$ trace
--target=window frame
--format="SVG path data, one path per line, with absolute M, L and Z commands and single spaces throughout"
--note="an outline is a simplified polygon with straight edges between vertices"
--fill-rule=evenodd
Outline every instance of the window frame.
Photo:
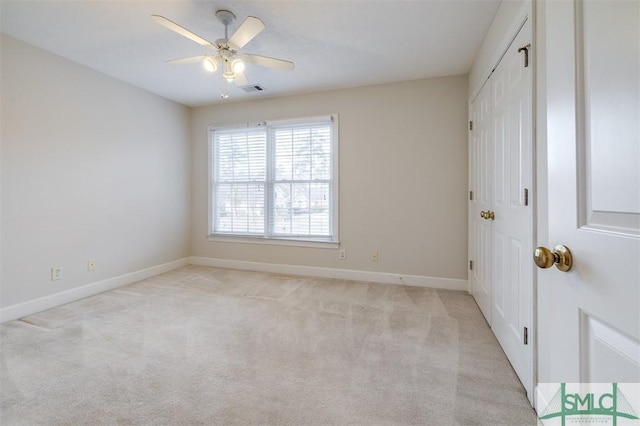
M 208 232 L 207 237 L 209 241 L 256 244 L 263 244 L 320 248 L 339 248 L 339 134 L 338 113 L 329 115 L 265 121 L 256 123 L 247 123 L 236 125 L 208 126 L 208 149 L 207 153 L 208 185 Z M 306 125 L 305 124 L 313 125 L 317 123 L 331 121 L 331 196 L 330 227 L 332 234 L 331 238 L 318 238 L 303 236 L 280 236 L 268 235 L 271 231 L 268 227 L 268 215 L 272 214 L 271 207 L 272 187 L 277 182 L 273 173 L 275 165 L 274 141 L 272 139 L 273 127 Z M 215 131 L 253 128 L 264 127 L 267 139 L 267 175 L 265 183 L 265 230 L 264 235 L 228 233 L 214 232 L 215 208 L 214 204 L 215 200 L 214 187 L 215 162 L 213 156 Z

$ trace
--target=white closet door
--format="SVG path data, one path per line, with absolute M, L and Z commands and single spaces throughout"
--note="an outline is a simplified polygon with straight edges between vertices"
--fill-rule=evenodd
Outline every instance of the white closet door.
M 531 255 L 533 234 L 532 197 L 532 78 L 531 23 L 527 20 L 471 106 L 473 126 L 470 139 L 470 188 L 473 194 L 469 210 L 469 251 L 473 266 L 470 275 L 471 292 L 528 393 L 529 399 L 533 400 L 533 349 L 534 345 L 532 271 Z
M 532 210 L 530 196 L 532 177 L 532 133 L 531 129 L 532 83 L 532 68 L 530 51 L 532 29 L 528 20 L 519 32 L 491 77 L 492 94 L 491 99 L 494 147 L 494 177 L 492 210 L 496 219 L 492 221 L 492 329 L 517 374 L 531 397 L 533 388 L 532 349 L 532 248 Z
M 493 153 L 493 140 L 490 134 L 491 130 L 490 105 L 491 96 L 490 82 L 487 82 L 471 105 L 471 112 L 472 126 L 469 150 L 470 201 L 469 208 L 469 246 L 470 259 L 473 263 L 470 273 L 471 292 L 487 321 L 491 325 L 491 221 L 481 218 L 480 213 L 491 209 L 493 178 L 493 169 L 492 165 Z

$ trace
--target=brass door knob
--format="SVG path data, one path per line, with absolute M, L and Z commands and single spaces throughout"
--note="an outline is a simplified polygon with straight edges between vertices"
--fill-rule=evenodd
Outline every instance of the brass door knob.
M 495 213 L 491 211 L 481 211 L 480 214 L 481 217 L 486 220 L 488 219 L 495 220 Z
M 557 245 L 553 252 L 545 247 L 537 247 L 534 251 L 534 260 L 537 266 L 541 268 L 548 268 L 555 264 L 560 271 L 566 272 L 571 269 L 573 262 L 573 258 L 570 250 L 565 246 L 561 245 Z

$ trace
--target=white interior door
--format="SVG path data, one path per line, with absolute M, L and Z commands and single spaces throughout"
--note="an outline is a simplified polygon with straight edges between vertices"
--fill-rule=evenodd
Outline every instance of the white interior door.
M 469 227 L 469 251 L 472 264 L 470 274 L 471 293 L 475 299 L 487 322 L 491 325 L 491 222 L 480 216 L 480 213 L 491 209 L 492 197 L 493 169 L 492 163 L 493 153 L 493 140 L 490 135 L 492 121 L 490 114 L 491 86 L 490 81 L 485 84 L 476 98 L 470 106 L 472 125 L 469 150 L 470 178 Z
M 567 246 L 573 254 L 574 264 L 570 271 L 562 272 L 554 267 L 539 270 L 537 274 L 538 306 L 538 378 L 540 383 L 579 382 L 583 383 L 640 382 L 640 38 L 640 4 L 638 0 L 539 1 L 540 32 L 544 47 L 542 55 L 540 100 L 546 98 L 545 107 L 540 110 L 546 141 L 547 159 L 538 168 L 548 191 L 548 212 L 540 209 L 539 245 L 550 247 L 561 244 Z M 539 398 L 549 399 L 549 395 L 540 394 Z
M 531 43 L 531 23 L 527 20 L 508 49 L 491 77 L 491 97 L 494 147 L 493 164 L 494 173 L 493 186 L 493 214 L 495 218 L 492 222 L 492 329 L 532 400 L 533 391 L 532 342 L 529 336 L 532 330 L 532 267 L 531 256 L 533 232 L 532 227 L 532 209 L 529 200 L 532 178 L 532 134 L 531 130 L 532 80 L 532 67 L 529 55 Z

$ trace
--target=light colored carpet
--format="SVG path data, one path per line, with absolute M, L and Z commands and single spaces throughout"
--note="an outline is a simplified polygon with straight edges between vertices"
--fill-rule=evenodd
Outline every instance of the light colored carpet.
M 0 420 L 1 425 L 63 424 L 234 425 L 467 425 L 536 425 L 536 418 L 522 387 L 470 295 L 461 292 L 337 280 L 308 278 L 195 266 L 190 266 L 0 326 L 1 351 L 0 382 L 1 391 Z

